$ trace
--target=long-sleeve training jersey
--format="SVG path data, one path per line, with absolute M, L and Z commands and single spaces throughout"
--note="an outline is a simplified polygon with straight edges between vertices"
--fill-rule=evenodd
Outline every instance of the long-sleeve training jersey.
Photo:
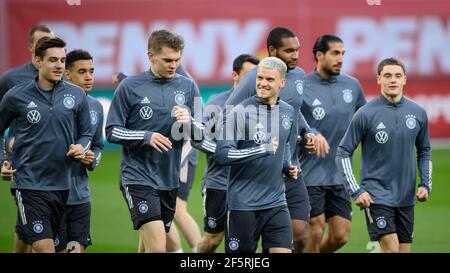
M 81 144 L 85 152 L 90 148 L 92 136 L 91 125 L 89 115 L 89 104 L 83 90 L 79 87 L 65 81 L 58 81 L 52 91 L 41 91 L 35 80 L 15 86 L 7 92 L 0 104 L 0 136 L 3 136 L 4 132 L 14 120 L 16 131 L 12 157 L 12 168 L 16 170 L 11 188 L 49 191 L 69 189 L 72 172 L 72 166 L 75 160 L 71 157 L 66 156 L 71 144 Z M 0 150 L 0 161 L 3 161 L 5 154 L 2 146 Z
M 337 148 L 354 114 L 366 101 L 359 81 L 354 78 L 344 74 L 333 76 L 329 80 L 322 78 L 315 70 L 305 77 L 303 100 L 301 111 L 311 128 L 315 129 L 325 137 L 330 147 L 329 154 L 324 158 L 320 158 L 315 155 L 309 153 L 305 150 L 300 150 L 300 161 L 303 173 L 303 178 L 307 186 L 321 186 L 340 185 L 345 182 L 338 176 L 334 158 L 336 154 Z
M 304 82 L 305 72 L 300 68 L 296 67 L 295 69 L 290 70 L 286 73 L 285 86 L 280 91 L 279 98 L 294 108 L 295 113 L 299 113 L 294 118 L 294 132 L 297 132 L 298 118 L 302 118 L 300 110 L 303 102 Z M 226 105 L 236 105 L 248 98 L 256 94 L 256 86 L 257 66 L 255 68 L 246 73 L 226 102 Z M 297 152 L 298 147 L 296 138 L 290 144 L 292 158 L 291 159 L 292 164 L 299 166 L 298 151 Z M 306 133 L 312 133 L 312 132 L 308 124 L 306 122 Z
M 369 192 L 375 204 L 381 204 L 393 207 L 411 206 L 415 204 L 416 168 L 416 161 L 419 167 L 420 185 L 431 191 L 431 149 L 430 145 L 427 114 L 424 109 L 408 98 L 404 97 L 397 103 L 389 102 L 385 97 L 380 96 L 361 108 L 355 115 L 338 148 L 336 162 L 340 176 L 351 195 L 355 199 L 364 192 Z M 358 185 L 352 171 L 351 157 L 360 141 L 362 145 L 361 186 Z
M 71 185 L 67 202 L 68 205 L 82 204 L 90 201 L 90 193 L 88 183 L 88 175 L 87 170 L 92 171 L 97 167 L 100 162 L 101 154 L 104 146 L 103 131 L 103 108 L 100 102 L 96 99 L 86 94 L 88 100 L 91 128 L 93 135 L 91 149 L 94 154 L 94 160 L 92 164 L 87 167 L 80 161 L 74 162 L 72 173 Z
M 179 187 L 179 175 L 183 139 L 178 132 L 180 127 L 173 114 L 175 107 L 188 107 L 192 116 L 194 115 L 194 100 L 197 96 L 201 106 L 198 90 L 194 82 L 190 79 L 178 74 L 172 79 L 158 78 L 149 70 L 135 76 L 128 77 L 119 84 L 113 97 L 106 124 L 106 133 L 108 142 L 122 144 L 121 173 L 120 181 L 122 185 L 134 184 L 147 185 L 159 190 L 170 190 Z M 159 152 L 150 146 L 151 135 L 156 132 L 169 138 L 172 143 L 172 148 L 167 152 Z M 201 129 L 202 125 L 191 118 L 191 132 Z
M 227 202 L 229 210 L 260 210 L 280 206 L 286 204 L 284 179 L 283 174 L 288 175 L 288 169 L 291 164 L 289 141 L 292 135 L 297 136 L 292 132 L 295 115 L 294 109 L 288 104 L 280 100 L 272 107 L 262 103 L 256 95 L 235 106 L 231 112 L 227 114 L 223 124 L 224 140 L 218 140 L 215 156 L 217 164 L 231 165 L 229 175 Z M 279 144 L 275 154 L 272 150 L 272 140 L 275 136 Z
M 207 166 L 205 169 L 202 182 L 202 188 L 208 188 L 222 190 L 226 190 L 228 183 L 228 176 L 230 167 L 227 165 L 220 165 L 216 163 L 214 155 L 216 148 L 216 140 L 214 136 L 215 132 L 218 128 L 217 127 L 219 119 L 222 115 L 222 111 L 224 110 L 225 102 L 233 91 L 233 89 L 227 91 L 212 97 L 205 106 L 204 121 L 206 136 L 201 142 L 191 142 L 194 147 L 206 153 L 207 159 Z

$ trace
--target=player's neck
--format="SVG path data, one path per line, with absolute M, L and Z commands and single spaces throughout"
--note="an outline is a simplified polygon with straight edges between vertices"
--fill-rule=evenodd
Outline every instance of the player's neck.
M 331 76 L 330 74 L 329 74 L 323 69 L 318 66 L 316 69 L 317 73 L 324 79 L 329 80 Z
M 384 93 L 381 94 L 390 102 L 393 103 L 398 103 L 402 98 L 403 94 L 401 93 L 395 96 L 390 96 Z
M 48 80 L 43 77 L 39 76 L 37 83 L 38 83 L 39 88 L 43 91 L 52 91 L 56 83 L 52 82 Z

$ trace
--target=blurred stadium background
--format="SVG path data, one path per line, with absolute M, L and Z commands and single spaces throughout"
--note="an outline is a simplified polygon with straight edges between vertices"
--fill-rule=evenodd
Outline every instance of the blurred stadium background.
M 0 0 L 0 74 L 11 67 L 30 61 L 30 55 L 27 49 L 27 32 L 36 23 L 45 23 L 68 42 L 68 50 L 80 47 L 91 52 L 95 61 L 96 87 L 91 94 L 101 100 L 106 113 L 115 88 L 111 87 L 111 75 L 119 70 L 133 75 L 149 67 L 146 52 L 148 34 L 155 29 L 168 28 L 184 35 L 186 46 L 182 62 L 198 83 L 204 102 L 213 94 L 229 89 L 232 61 L 240 53 L 249 53 L 262 57 L 266 57 L 265 40 L 270 29 L 276 26 L 287 26 L 296 32 L 302 45 L 299 66 L 309 73 L 314 67 L 311 47 L 316 37 L 325 33 L 333 33 L 343 38 L 347 52 L 343 71 L 357 77 L 361 82 L 369 99 L 380 92 L 375 80 L 375 68 L 378 61 L 386 57 L 397 56 L 406 63 L 408 78 L 405 94 L 416 100 L 427 110 L 433 142 L 433 192 L 429 202 L 420 204 L 416 207 L 415 241 L 413 247 L 414 252 L 450 252 L 450 121 L 450 34 L 450 0 L 279 0 L 275 2 L 267 0 L 230 0 L 226 1 L 198 0 Z M 88 248 L 88 252 L 135 252 L 137 247 L 137 233 L 133 231 L 126 207 L 118 187 L 120 149 L 107 144 L 100 167 L 91 175 L 92 205 L 92 236 L 94 245 Z M 13 198 L 9 191 L 9 183 L 0 181 L 0 252 L 11 252 L 16 212 Z M 370 252 L 363 213 L 354 207 L 354 219 L 350 241 L 340 252 Z M 205 158 L 201 155 L 192 192 L 189 198 L 189 211 L 203 227 L 200 187 Z M 187 244 L 183 241 L 184 250 L 189 251 Z

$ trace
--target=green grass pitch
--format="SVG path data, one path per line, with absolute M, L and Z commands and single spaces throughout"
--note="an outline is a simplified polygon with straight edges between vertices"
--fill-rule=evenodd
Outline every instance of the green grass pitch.
M 137 232 L 133 230 L 129 214 L 119 188 L 118 182 L 120 153 L 117 149 L 103 152 L 101 165 L 90 176 L 90 186 L 92 194 L 92 208 L 91 233 L 93 245 L 86 250 L 89 252 L 136 252 L 138 239 Z M 419 203 L 416 207 L 413 252 L 450 252 L 450 149 L 433 150 L 433 192 L 429 201 L 425 203 Z M 0 225 L 0 253 L 12 252 L 12 245 L 17 209 L 14 203 L 14 199 L 9 190 L 10 182 L 0 181 L 0 206 L 1 210 Z M 369 242 L 363 213 L 355 206 L 353 212 L 353 224 L 349 242 L 338 252 L 366 253 L 370 251 Z M 206 157 L 201 153 L 196 173 L 196 179 L 191 193 L 189 197 L 188 209 L 197 221 L 201 229 L 203 228 L 200 186 Z M 183 238 L 183 247 L 185 252 L 191 251 L 186 242 Z M 355 164 L 359 164 L 359 153 L 355 159 Z M 217 251 L 223 252 L 223 243 Z

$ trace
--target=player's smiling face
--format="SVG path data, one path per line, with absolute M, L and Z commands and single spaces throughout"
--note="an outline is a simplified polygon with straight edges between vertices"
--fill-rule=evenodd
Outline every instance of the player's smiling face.
M 61 80 L 65 68 L 66 52 L 64 48 L 52 47 L 54 48 L 49 48 L 45 50 L 45 54 L 42 58 L 38 57 L 35 57 L 39 70 L 39 77 L 41 77 L 45 80 L 51 83 L 55 83 L 57 81 Z
M 391 99 L 395 101 L 399 100 L 403 93 L 403 87 L 406 83 L 406 76 L 401 66 L 397 65 L 385 65 L 377 77 L 377 81 L 381 86 L 381 91 L 384 96 Z
M 271 105 L 275 104 L 279 94 L 281 88 L 284 86 L 285 80 L 281 78 L 279 70 L 274 69 L 270 69 L 262 67 L 258 67 L 257 75 L 256 80 L 256 92 L 261 101 L 267 104 L 271 104 Z
M 151 51 L 148 52 L 148 56 L 151 62 L 151 69 L 155 76 L 163 78 L 170 79 L 174 77 L 177 69 L 180 63 L 181 57 L 181 51 L 177 51 L 173 49 L 166 46 L 163 46 L 159 52 L 155 53 Z

